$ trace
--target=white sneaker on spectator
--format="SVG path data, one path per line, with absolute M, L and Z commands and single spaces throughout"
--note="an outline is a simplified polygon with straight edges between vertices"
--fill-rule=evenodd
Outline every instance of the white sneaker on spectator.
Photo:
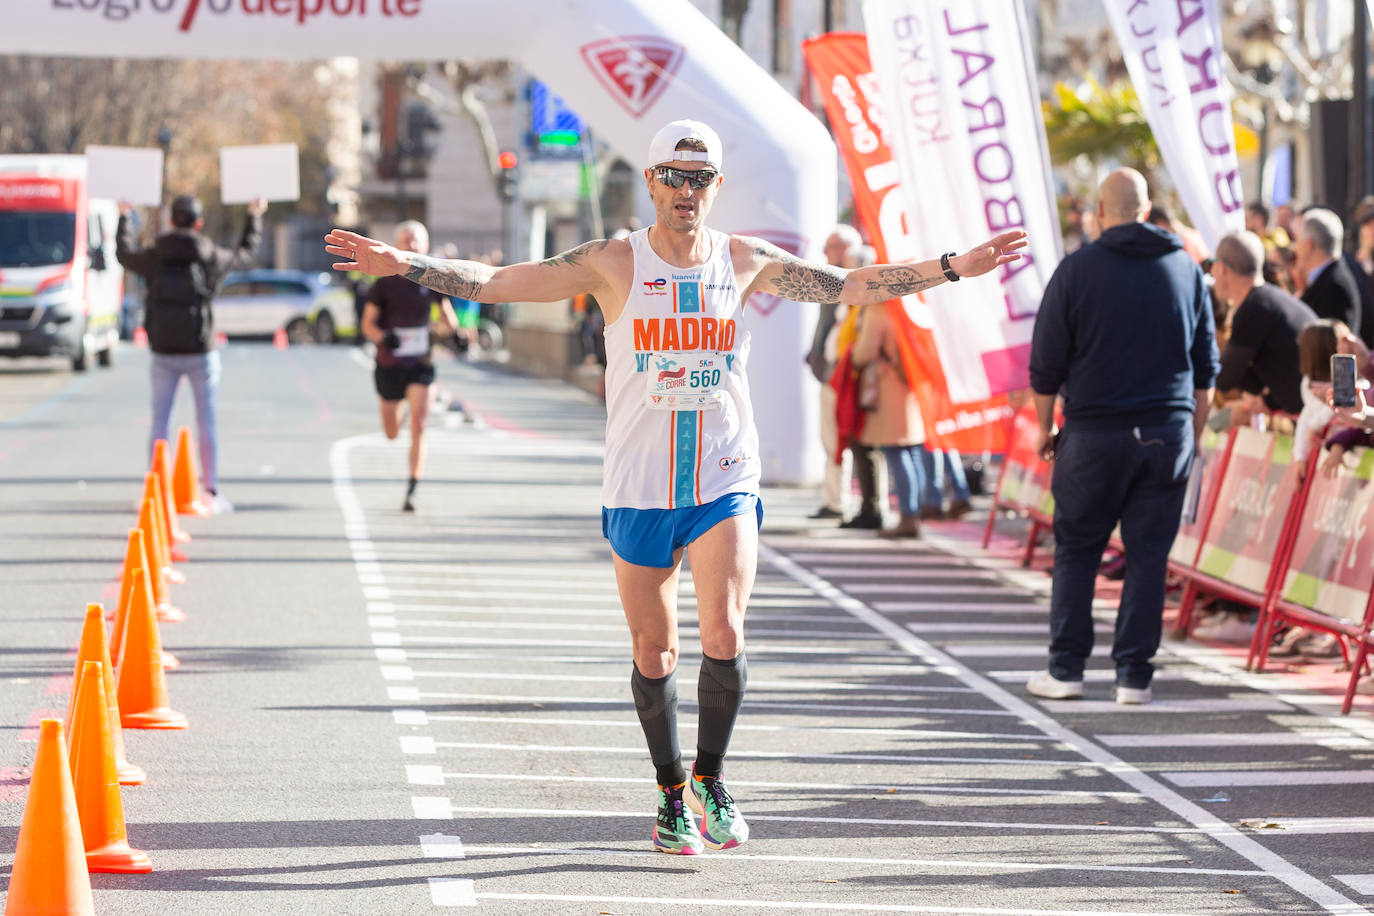
M 212 515 L 220 515 L 232 513 L 234 510 L 234 505 L 226 498 L 219 493 L 211 494 L 208 507 Z
M 1036 696 L 1049 699 L 1069 699 L 1082 698 L 1084 691 L 1082 680 L 1074 681 L 1059 680 L 1046 671 L 1035 673 L 1028 681 L 1027 686 L 1028 692 Z
M 1227 614 L 1217 621 L 1209 620 L 1193 628 L 1191 634 L 1194 638 L 1218 642 L 1235 643 L 1249 643 L 1253 637 L 1255 626 L 1254 621 L 1247 621 L 1234 614 Z
M 1150 687 L 1142 688 L 1133 688 L 1122 685 L 1116 685 L 1114 695 L 1116 703 L 1120 705 L 1146 705 L 1152 703 L 1152 691 Z

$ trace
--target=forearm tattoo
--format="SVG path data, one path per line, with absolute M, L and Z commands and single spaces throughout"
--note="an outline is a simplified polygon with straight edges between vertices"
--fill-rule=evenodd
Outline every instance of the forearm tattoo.
M 755 255 L 761 257 L 782 262 L 782 273 L 770 280 L 771 291 L 782 298 L 799 302 L 816 302 L 822 304 L 838 304 L 847 271 L 841 268 L 804 261 L 793 256 L 772 245 L 762 243 L 755 247 Z
M 479 301 L 481 292 L 492 270 L 489 266 L 469 261 L 440 259 L 418 254 L 412 256 L 412 263 L 405 273 L 406 278 L 436 291 L 468 300 Z
M 922 291 L 945 281 L 943 276 L 926 276 L 909 265 L 885 265 L 875 268 L 877 275 L 866 280 L 867 291 L 878 295 L 882 299 L 906 296 Z

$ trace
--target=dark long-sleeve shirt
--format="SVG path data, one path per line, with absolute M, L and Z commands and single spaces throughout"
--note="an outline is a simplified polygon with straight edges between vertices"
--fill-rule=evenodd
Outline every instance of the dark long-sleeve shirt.
M 1214 320 L 1203 274 L 1174 234 L 1148 224 L 1132 223 L 1107 229 L 1098 240 L 1075 251 L 1060 263 L 1047 285 L 1036 320 L 1029 367 L 1032 388 L 1039 394 L 1065 394 L 1065 421 L 1085 427 L 1122 428 L 1169 420 L 1195 410 L 1195 391 L 1212 388 L 1218 367 Z
M 1254 394 L 1264 393 L 1264 399 L 1270 409 L 1298 415 L 1303 407 L 1300 392 L 1301 373 L 1297 337 L 1302 328 L 1318 320 L 1318 316 L 1303 302 L 1276 286 L 1264 284 L 1253 288 L 1233 313 L 1231 333 L 1221 360 L 1221 370 L 1217 379 L 1217 387 L 1223 390 L 1239 389 Z
M 151 247 L 138 249 L 130 221 L 122 214 L 118 224 L 116 240 L 116 257 L 123 267 L 149 280 L 155 275 L 161 262 L 165 260 L 195 260 L 204 265 L 208 284 L 217 291 L 226 274 L 235 269 L 243 269 L 253 265 L 262 239 L 262 221 L 260 216 L 248 214 L 237 246 L 231 249 L 219 247 L 203 234 L 191 229 L 178 229 L 159 236 Z

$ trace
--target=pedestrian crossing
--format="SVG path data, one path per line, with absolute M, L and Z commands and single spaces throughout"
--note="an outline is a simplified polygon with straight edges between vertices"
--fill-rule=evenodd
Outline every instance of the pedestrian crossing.
M 1074 874 L 1076 913 L 1157 911 L 1149 894 L 1123 894 L 1109 875 L 1147 874 L 1176 886 L 1181 901 L 1219 893 L 1239 876 L 1270 897 L 1355 914 L 1358 885 L 1263 844 L 1267 833 L 1239 830 L 1230 815 L 1203 807 L 1203 798 L 1286 785 L 1336 785 L 1359 769 L 1337 759 L 1369 744 L 1346 730 L 1282 724 L 1298 707 L 1194 657 L 1165 663 L 1150 707 L 1124 708 L 1108 701 L 1110 620 L 1100 621 L 1087 701 L 1026 701 L 1020 683 L 1045 660 L 1046 595 L 926 544 L 896 546 L 789 525 L 788 531 L 768 533 L 747 628 L 752 680 L 730 755 L 730 783 L 756 828 L 747 855 L 710 854 L 713 867 L 744 875 L 754 861 L 795 868 L 827 862 L 842 881 L 881 866 L 911 878 L 980 875 L 980 913 L 1052 913 L 1019 905 L 1016 875 L 1039 871 Z M 433 489 L 456 484 L 462 493 L 433 516 L 401 517 L 371 480 L 394 468 L 396 446 L 365 437 L 336 452 L 335 476 L 378 658 L 379 696 L 390 702 L 422 855 L 453 861 L 463 877 L 430 880 L 433 906 L 659 907 L 609 863 L 645 860 L 672 871 L 676 896 L 703 880 L 648 850 L 652 775 L 628 691 L 629 643 L 597 518 L 594 446 L 462 430 L 432 437 L 431 467 L 463 467 Z M 690 572 L 684 571 L 679 685 L 684 756 L 690 762 L 695 731 L 696 636 Z M 754 887 L 743 878 L 733 899 L 703 896 L 722 908 L 825 909 L 827 902 L 812 881 Z M 559 890 L 527 895 L 470 861 L 482 856 L 547 861 L 560 870 Z M 847 910 L 971 913 L 952 884 L 915 909 L 886 893 Z M 1308 837 L 1374 832 L 1361 818 L 1304 813 L 1296 801 L 1287 807 Z M 1290 749 L 1336 755 L 1300 769 L 1262 756 Z M 1241 748 L 1257 756 L 1245 768 L 1206 765 L 1206 755 Z M 1034 837 L 1084 837 L 1028 862 Z M 1164 752 L 1188 753 L 1189 768 L 1157 764 Z M 525 494 L 523 471 L 537 468 L 541 482 Z M 500 471 L 472 467 L 478 457 L 495 460 Z

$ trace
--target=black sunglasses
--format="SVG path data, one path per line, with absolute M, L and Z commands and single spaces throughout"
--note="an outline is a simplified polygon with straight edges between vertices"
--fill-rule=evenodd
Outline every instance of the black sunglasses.
M 655 173 L 658 180 L 666 186 L 676 189 L 682 186 L 685 181 L 695 190 L 703 190 L 716 180 L 717 176 L 716 170 L 706 169 L 694 171 L 687 171 L 665 166 L 655 168 Z

